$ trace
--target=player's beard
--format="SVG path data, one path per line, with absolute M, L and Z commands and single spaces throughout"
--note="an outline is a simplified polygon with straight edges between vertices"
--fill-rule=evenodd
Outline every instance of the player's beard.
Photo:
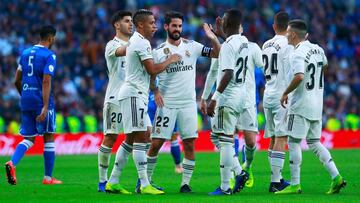
M 168 32 L 168 37 L 173 40 L 175 40 L 175 41 L 180 39 L 181 37 L 181 32 L 179 32 L 177 31 L 172 33 Z

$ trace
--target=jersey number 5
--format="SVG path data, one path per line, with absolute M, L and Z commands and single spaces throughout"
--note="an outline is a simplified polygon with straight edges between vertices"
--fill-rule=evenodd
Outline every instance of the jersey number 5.
M 28 65 L 31 69 L 31 70 L 32 71 L 27 74 L 30 78 L 33 74 L 33 60 L 34 56 L 29 56 Z

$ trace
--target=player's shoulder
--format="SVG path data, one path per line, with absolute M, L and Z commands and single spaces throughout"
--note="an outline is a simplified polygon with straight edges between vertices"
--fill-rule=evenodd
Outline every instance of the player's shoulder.
M 197 42 L 196 41 L 184 38 L 181 39 L 184 44 L 189 45 L 196 43 L 199 43 Z
M 160 51 L 161 49 L 165 48 L 166 44 L 166 42 L 164 42 L 160 44 L 153 50 L 156 51 Z

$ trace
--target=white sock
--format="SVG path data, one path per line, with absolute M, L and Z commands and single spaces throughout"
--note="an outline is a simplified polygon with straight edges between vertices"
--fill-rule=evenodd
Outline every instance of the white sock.
M 282 177 L 281 175 L 284 164 L 285 156 L 285 152 L 277 151 L 272 151 L 271 156 L 271 182 L 275 182 L 279 183 Z
M 151 182 L 152 177 L 154 169 L 155 169 L 157 162 L 157 158 L 158 158 L 157 156 L 153 157 L 147 156 L 147 175 L 150 182 Z
M 319 140 L 312 142 L 312 140 L 307 140 L 309 148 L 309 149 L 313 151 L 316 156 L 317 156 L 324 166 L 329 173 L 332 179 L 334 179 L 338 174 L 339 176 L 339 172 L 331 156 L 329 151 L 321 144 Z
M 302 160 L 302 155 L 300 142 L 293 142 L 289 141 L 288 145 L 289 147 L 290 163 L 291 181 L 291 185 L 296 185 L 300 184 L 300 167 Z
M 99 182 L 104 182 L 108 180 L 107 173 L 108 175 L 108 167 L 110 162 L 111 152 L 111 148 L 108 147 L 104 145 L 101 145 L 98 152 L 98 164 L 99 178 Z
M 220 142 L 220 163 L 221 183 L 221 189 L 225 191 L 229 189 L 230 187 L 230 180 L 232 172 L 231 171 L 234 162 L 233 157 L 234 153 L 233 144 L 233 138 L 224 136 L 220 136 L 219 140 Z
M 195 160 L 189 160 L 185 158 L 183 160 L 182 167 L 183 165 L 183 170 L 182 181 L 181 186 L 185 185 L 186 183 L 188 186 L 191 179 L 194 169 L 195 165 Z
M 271 165 L 271 156 L 272 150 L 270 149 L 268 149 L 268 160 L 270 167 Z
M 252 167 L 251 166 L 251 165 L 253 161 L 256 149 L 256 146 L 252 147 L 254 148 L 248 147 L 246 144 L 245 147 L 245 158 L 246 156 L 245 164 L 246 168 Z
M 234 154 L 233 159 L 233 166 L 232 170 L 233 170 L 236 176 L 241 174 L 242 170 L 242 168 L 239 161 L 238 156 L 235 156 Z
M 126 164 L 128 160 L 129 156 L 132 152 L 132 149 L 133 147 L 125 142 L 124 141 L 118 149 L 116 154 L 114 166 L 110 177 L 108 181 L 112 184 L 118 184 L 119 182 L 119 178 L 121 174 L 122 170 Z
M 216 134 L 212 132 L 211 131 L 210 137 L 211 141 L 218 150 L 220 150 L 219 136 Z
M 138 176 L 141 182 L 141 186 L 144 187 L 145 187 L 150 184 L 148 179 L 147 172 L 147 166 L 146 147 L 147 143 L 134 143 L 133 146 L 133 156 L 134 162 L 136 166 L 138 172 Z

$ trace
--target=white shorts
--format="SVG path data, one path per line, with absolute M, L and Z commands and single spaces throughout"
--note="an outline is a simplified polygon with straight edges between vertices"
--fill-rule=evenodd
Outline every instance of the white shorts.
M 286 128 L 284 124 L 286 119 L 286 114 L 287 110 L 279 105 L 280 106 L 268 108 L 264 108 L 264 112 L 266 120 L 265 130 L 264 137 L 267 138 L 273 137 L 286 136 Z
M 107 102 L 107 103 L 104 104 L 103 113 L 103 131 L 104 135 L 109 134 L 119 134 L 123 126 L 123 116 L 120 110 L 120 106 L 112 103 Z
M 213 118 L 211 120 L 212 128 L 212 132 L 217 134 L 234 135 L 235 131 L 235 127 L 238 122 L 239 116 L 239 115 L 236 111 L 229 107 L 224 106 L 220 106 L 215 109 L 215 114 Z
M 311 120 L 307 119 L 302 116 L 298 115 L 291 114 L 287 116 L 286 121 L 286 127 L 287 131 L 286 132 L 290 137 L 298 139 L 305 139 L 303 138 L 310 139 L 320 139 L 322 130 L 322 121 L 320 120 Z
M 258 128 L 257 111 L 256 106 L 251 107 L 245 108 L 244 108 L 239 111 L 239 116 L 238 121 L 236 124 L 236 129 L 239 130 L 245 130 L 254 132 L 258 133 Z
M 175 125 L 177 122 L 177 129 L 182 139 L 196 138 L 198 137 L 197 126 L 197 108 L 196 104 L 191 106 L 180 108 L 166 108 L 168 107 L 157 108 L 153 124 L 154 126 L 152 131 L 151 138 L 158 138 L 163 139 L 170 140 L 174 130 Z
M 151 122 L 148 113 L 148 108 L 146 103 L 141 99 L 137 97 L 129 97 L 119 101 L 120 104 L 121 112 L 123 116 L 123 121 L 124 133 L 127 134 L 134 132 L 143 131 L 147 131 L 147 127 L 151 127 Z

